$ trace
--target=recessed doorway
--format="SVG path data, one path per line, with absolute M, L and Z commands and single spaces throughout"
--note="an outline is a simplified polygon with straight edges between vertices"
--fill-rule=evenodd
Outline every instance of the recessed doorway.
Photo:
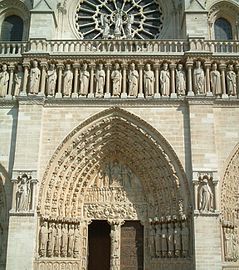
M 88 232 L 89 255 L 88 262 L 88 270 L 110 270 L 110 251 L 111 243 L 110 234 L 111 228 L 107 221 L 94 221 L 89 225 Z

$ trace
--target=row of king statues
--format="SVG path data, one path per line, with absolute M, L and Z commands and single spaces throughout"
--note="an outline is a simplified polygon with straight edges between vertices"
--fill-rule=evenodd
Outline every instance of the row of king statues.
M 40 95 L 50 97 L 94 97 L 98 98 L 107 97 L 152 97 L 161 96 L 168 97 L 173 94 L 177 96 L 183 96 L 187 95 L 187 86 L 192 83 L 194 95 L 207 95 L 208 93 L 217 97 L 224 95 L 233 96 L 237 96 L 237 76 L 233 64 L 228 64 L 226 71 L 219 71 L 218 63 L 212 63 L 208 82 L 204 66 L 200 60 L 195 61 L 192 76 L 192 82 L 189 82 L 188 74 L 185 70 L 184 65 L 180 63 L 173 67 L 165 61 L 158 69 L 151 63 L 146 63 L 143 68 L 138 66 L 133 61 L 126 66 L 116 62 L 112 65 L 97 64 L 93 68 L 86 63 L 76 66 L 68 63 L 57 68 L 56 64 L 50 63 L 41 68 L 37 60 L 33 60 L 30 66 L 25 68 L 20 64 L 10 70 L 7 64 L 3 63 L 0 73 L 0 97 L 26 95 Z

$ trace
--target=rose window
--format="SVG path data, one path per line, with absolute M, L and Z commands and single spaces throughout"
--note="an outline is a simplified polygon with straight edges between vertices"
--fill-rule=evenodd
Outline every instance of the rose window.
M 161 8 L 156 0 L 81 0 L 77 8 L 75 19 L 75 24 L 79 34 L 82 39 L 153 39 L 158 38 L 162 29 L 164 17 Z

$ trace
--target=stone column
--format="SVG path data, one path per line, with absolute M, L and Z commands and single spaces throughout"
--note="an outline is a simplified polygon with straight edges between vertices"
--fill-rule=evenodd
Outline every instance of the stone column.
M 194 179 L 193 181 L 194 191 L 194 212 L 195 214 L 199 214 L 198 203 L 198 186 L 199 184 L 198 179 Z
M 23 86 L 21 93 L 20 91 L 20 96 L 27 96 L 27 88 L 28 80 L 29 72 L 30 64 L 29 62 L 25 62 L 24 64 L 23 62 L 24 71 Z
M 226 92 L 226 78 L 225 76 L 226 64 L 221 64 L 220 63 L 219 68 L 221 72 L 221 76 L 222 90 L 222 98 L 228 98 L 228 96 Z
M 187 69 L 187 73 L 188 77 L 187 75 L 188 88 L 188 92 L 187 96 L 194 96 L 194 93 L 192 89 L 192 71 L 193 63 L 192 61 L 188 61 L 186 64 Z
M 110 270 L 120 270 L 120 251 L 121 233 L 121 226 L 124 222 L 125 221 L 114 220 L 110 220 L 112 221 L 108 221 L 111 226 L 111 234 L 110 232 L 111 240 L 111 248 L 110 265 Z
M 161 97 L 159 89 L 160 88 L 159 85 L 159 71 L 160 65 L 159 63 L 155 63 L 154 65 L 155 73 L 155 91 L 154 98 L 159 98 Z
M 143 68 L 144 66 L 141 62 L 138 66 L 139 70 L 139 91 L 138 98 L 144 98 L 143 87 Z
M 64 66 L 61 62 L 60 64 L 57 64 L 58 72 L 58 79 L 57 92 L 55 96 L 57 98 L 62 98 L 62 74 Z
M 211 92 L 210 79 L 210 71 L 211 63 L 209 62 L 205 62 L 206 74 L 206 96 L 213 96 L 213 93 Z
M 41 64 L 40 64 L 42 68 L 41 77 L 40 92 L 37 94 L 40 96 L 45 96 L 46 79 L 46 73 L 47 63 L 45 62 L 41 62 Z
M 72 98 L 78 98 L 78 78 L 80 65 L 78 63 L 74 63 L 76 64 L 73 64 L 74 72 L 74 86 L 72 96 Z
M 177 98 L 177 93 L 175 91 L 175 71 L 176 65 L 177 64 L 174 63 L 170 64 L 171 82 L 171 93 L 170 97 L 173 98 Z
M 88 66 L 90 66 L 90 92 L 89 90 L 88 98 L 94 98 L 94 77 L 95 63 L 92 63 Z
M 14 65 L 10 65 L 8 68 L 10 72 L 9 81 L 7 96 L 4 98 L 8 99 L 12 99 L 13 84 L 14 68 L 15 68 Z
M 126 89 L 127 85 L 126 82 L 127 84 L 127 76 L 126 76 L 127 74 L 126 73 L 127 65 L 124 61 L 122 65 L 123 71 L 123 86 L 121 96 L 121 98 L 127 98 L 127 93 Z
M 110 73 L 111 65 L 108 61 L 105 66 L 106 66 L 106 91 L 104 97 L 105 98 L 109 98 L 111 97 L 110 88 Z

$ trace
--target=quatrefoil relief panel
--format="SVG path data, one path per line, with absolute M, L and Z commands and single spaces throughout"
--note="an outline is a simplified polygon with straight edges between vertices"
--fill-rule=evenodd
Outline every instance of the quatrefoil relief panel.
M 163 27 L 164 17 L 162 10 L 157 0 L 81 0 L 77 7 L 75 15 L 75 26 L 79 34 L 81 39 L 157 39 L 159 36 Z

